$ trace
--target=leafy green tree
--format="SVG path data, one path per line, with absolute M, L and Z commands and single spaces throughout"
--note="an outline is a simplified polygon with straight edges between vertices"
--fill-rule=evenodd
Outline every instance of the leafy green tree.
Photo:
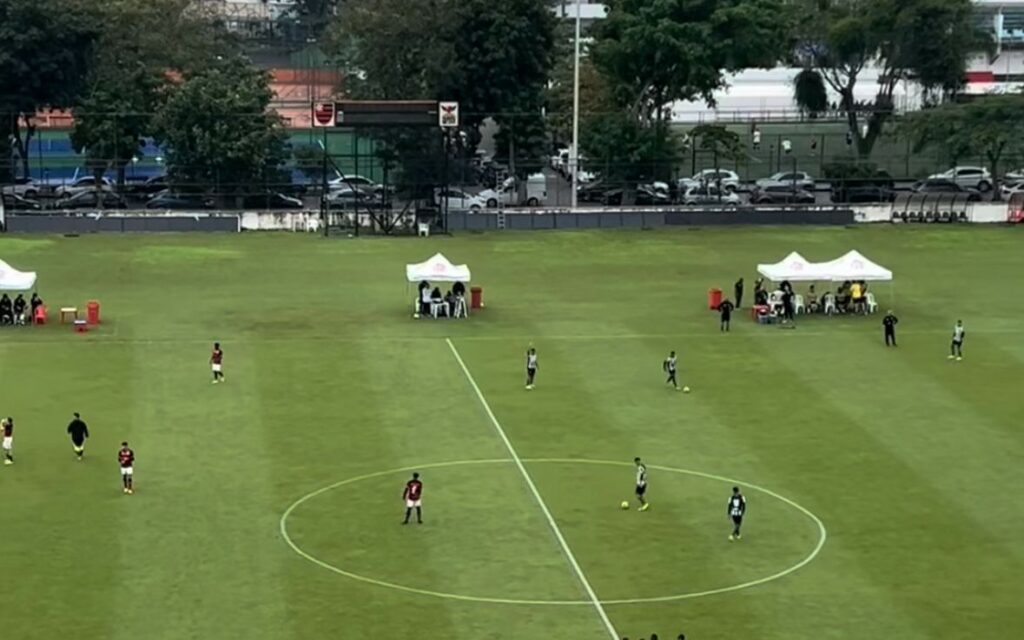
M 32 117 L 43 108 L 70 108 L 84 87 L 97 35 L 97 23 L 93 18 L 91 5 L 77 0 L 1 0 L 0 5 L 0 135 L 0 173 L 8 165 L 7 159 L 11 157 L 11 141 L 21 158 L 23 175 L 29 175 L 29 146 L 36 129 Z
M 839 107 L 846 116 L 849 132 L 861 157 L 869 156 L 885 125 L 895 113 L 894 93 L 901 82 L 912 80 L 922 85 L 927 92 L 954 94 L 962 85 L 968 56 L 989 45 L 989 38 L 976 26 L 971 0 L 797 0 L 795 59 L 810 73 L 815 74 L 839 96 Z M 857 103 L 854 89 L 868 66 L 879 68 L 878 86 L 874 99 L 866 103 Z M 799 103 L 807 104 L 806 84 L 799 84 L 796 95 Z
M 794 98 L 801 111 L 812 116 L 828 110 L 828 97 L 826 85 L 821 75 L 810 69 L 802 69 L 794 79 Z
M 702 99 L 711 104 L 714 91 L 726 85 L 725 73 L 748 68 L 773 66 L 782 54 L 788 41 L 783 0 L 615 0 L 609 3 L 608 17 L 596 25 L 594 33 L 596 40 L 591 50 L 596 66 L 606 79 L 611 96 L 623 115 L 609 115 L 598 119 L 598 134 L 587 133 L 587 153 L 613 153 L 623 160 L 607 166 L 620 166 L 617 177 L 628 180 L 637 173 L 625 166 L 634 162 L 654 169 L 655 177 L 666 178 L 671 171 L 671 154 L 677 146 L 670 138 L 668 107 L 675 101 Z
M 98 177 L 111 168 L 117 172 L 118 183 L 123 185 L 126 165 L 135 157 L 139 157 L 146 137 L 153 134 L 153 116 L 164 98 L 175 74 L 209 65 L 232 52 L 233 41 L 221 37 L 217 26 L 206 15 L 192 11 L 188 0 L 109 0 L 96 8 L 102 27 L 85 88 L 73 110 L 75 122 L 71 137 L 74 148 L 86 156 L 86 165 Z M 169 41 L 176 41 L 179 46 L 167 47 Z
M 322 184 L 324 173 L 325 151 L 320 147 L 316 145 L 302 145 L 293 147 L 292 153 L 295 163 L 295 167 L 305 175 L 311 183 L 318 184 Z
M 914 151 L 919 152 L 927 148 L 938 149 L 949 157 L 952 163 L 963 157 L 982 157 L 993 176 L 998 180 L 1004 159 L 1011 156 L 1019 157 L 1024 149 L 1024 94 L 987 96 L 965 104 L 951 103 L 909 114 L 900 124 L 900 130 L 912 140 Z
M 347 0 L 329 31 L 326 49 L 347 73 L 346 89 L 355 97 L 394 100 L 406 99 L 457 100 L 460 104 L 462 131 L 455 144 L 463 157 L 479 144 L 481 123 L 491 116 L 502 130 L 499 140 L 505 154 L 511 149 L 525 168 L 538 163 L 546 151 L 538 134 L 554 44 L 554 18 L 546 0 L 508 0 L 500 4 L 483 0 L 439 0 L 420 4 L 411 12 L 407 0 Z M 439 149 L 437 132 L 381 132 L 400 159 L 409 156 L 404 146 Z M 420 173 L 403 159 L 403 173 Z
M 235 196 L 259 193 L 284 181 L 283 165 L 288 156 L 285 133 L 280 118 L 267 110 L 273 96 L 267 74 L 255 68 L 244 57 L 236 56 L 184 76 L 182 83 L 173 88 L 155 118 L 156 139 L 167 146 L 167 163 L 170 182 L 191 190 L 212 191 L 221 196 Z

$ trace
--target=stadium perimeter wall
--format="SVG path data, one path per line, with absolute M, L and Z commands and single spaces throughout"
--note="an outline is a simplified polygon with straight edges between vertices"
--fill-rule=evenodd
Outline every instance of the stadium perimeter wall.
M 753 209 L 609 210 L 584 211 L 573 213 L 563 210 L 548 210 L 530 213 L 453 213 L 448 216 L 449 231 L 522 230 L 644 228 L 684 226 L 757 225 L 841 225 L 887 222 L 892 220 L 892 207 L 888 205 L 857 205 L 848 207 Z M 162 232 L 321 231 L 319 211 L 284 212 L 252 212 L 210 213 L 106 212 L 102 214 L 7 214 L 6 231 L 17 233 L 76 234 L 103 232 Z M 970 223 L 1003 223 L 1007 221 L 1009 207 L 1004 203 L 983 203 L 969 206 L 966 213 Z M 369 224 L 369 216 L 361 216 L 363 225 Z

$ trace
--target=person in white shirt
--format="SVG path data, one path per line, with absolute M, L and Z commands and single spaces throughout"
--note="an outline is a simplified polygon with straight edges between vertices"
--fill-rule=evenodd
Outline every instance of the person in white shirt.
M 953 330 L 952 340 L 950 347 L 950 354 L 947 358 L 951 360 L 955 358 L 956 361 L 962 361 L 962 348 L 965 335 L 965 330 L 963 326 L 962 320 L 957 320 Z

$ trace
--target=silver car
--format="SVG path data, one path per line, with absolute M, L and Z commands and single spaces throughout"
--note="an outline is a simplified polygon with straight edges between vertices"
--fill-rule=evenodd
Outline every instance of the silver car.
M 773 185 L 778 185 L 783 184 L 791 186 L 795 184 L 799 188 L 810 191 L 813 191 L 815 187 L 815 179 L 808 173 L 801 171 L 777 172 L 771 176 L 756 181 L 756 186 L 762 188 Z
M 681 202 L 688 206 L 711 205 L 737 205 L 741 203 L 740 196 L 734 192 L 724 189 L 720 192 L 717 186 L 713 185 L 701 185 L 688 188 L 682 197 Z
M 968 189 L 975 189 L 980 192 L 984 193 L 990 191 L 993 187 L 993 180 L 988 170 L 982 167 L 974 166 L 957 166 L 945 172 L 931 175 L 928 179 L 939 179 L 948 180 Z
M 23 198 L 34 199 L 38 197 L 40 190 L 32 178 L 16 178 L 13 184 L 8 184 L 0 187 L 0 193 L 18 196 Z
M 738 190 L 740 185 L 740 179 L 737 173 L 733 171 L 719 168 L 720 169 L 705 169 L 698 172 L 691 178 L 683 178 L 678 181 L 677 185 L 680 192 L 684 192 L 691 187 L 699 186 L 703 184 L 721 185 L 724 190 L 732 192 Z

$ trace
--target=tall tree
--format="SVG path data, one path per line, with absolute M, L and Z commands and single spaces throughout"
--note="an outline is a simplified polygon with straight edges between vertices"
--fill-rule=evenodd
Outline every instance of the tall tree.
M 989 44 L 989 38 L 975 24 L 971 0 L 798 0 L 795 55 L 797 63 L 818 76 L 839 96 L 839 107 L 845 114 L 849 131 L 861 157 L 869 156 L 886 123 L 895 112 L 894 95 L 899 83 L 911 80 L 920 83 L 926 92 L 955 93 L 963 84 L 968 56 Z M 878 69 L 878 82 L 874 99 L 864 102 L 856 100 L 855 88 L 866 68 L 874 66 Z M 797 99 L 802 101 L 798 86 Z
M 621 144 L 601 142 L 605 151 L 636 159 L 656 168 L 660 178 L 670 172 L 670 157 L 663 155 L 675 149 L 670 139 L 669 108 L 673 102 L 700 99 L 712 104 L 714 91 L 726 85 L 725 73 L 748 68 L 773 66 L 788 43 L 783 0 L 614 0 L 609 3 L 609 16 L 595 27 L 596 41 L 592 49 L 595 64 L 607 79 L 612 96 L 625 115 L 604 117 L 603 134 L 596 138 L 603 140 L 609 135 L 622 135 Z
M 12 141 L 21 159 L 23 175 L 29 176 L 29 144 L 35 132 L 34 115 L 44 108 L 70 108 L 83 89 L 97 35 L 97 24 L 91 15 L 93 6 L 81 0 L 1 0 L 0 5 L 0 132 L 1 172 L 11 155 L 7 140 Z
M 229 38 L 221 38 L 216 23 L 192 9 L 189 0 L 110 0 L 96 8 L 103 26 L 87 80 L 87 84 L 74 109 L 75 122 L 71 138 L 75 151 L 85 154 L 87 164 L 97 177 L 111 169 L 117 171 L 118 184 L 123 184 L 126 165 L 141 153 L 145 137 L 153 134 L 153 116 L 161 103 L 174 76 L 184 71 L 197 69 L 216 62 L 218 56 L 230 55 L 233 43 Z M 166 43 L 175 40 L 179 46 L 168 47 Z
M 156 116 L 155 129 L 158 141 L 166 145 L 169 182 L 191 190 L 213 192 L 218 196 L 227 197 L 259 193 L 283 180 L 282 166 L 287 158 L 286 135 L 279 117 L 267 110 L 273 96 L 267 74 L 253 67 L 239 55 L 186 75 L 182 83 L 172 90 Z
M 951 103 L 909 114 L 900 124 L 900 130 L 912 140 L 914 151 L 919 152 L 927 148 L 940 150 L 954 163 L 962 157 L 979 157 L 984 159 L 993 177 L 998 180 L 1001 173 L 1003 161 L 1010 157 L 1020 157 L 1024 149 L 1024 94 L 987 96 L 965 104 Z
M 346 90 L 358 97 L 389 99 L 458 100 L 461 106 L 463 135 L 457 139 L 472 150 L 480 140 L 479 127 L 490 116 L 504 130 L 498 140 L 522 159 L 538 160 L 545 151 L 538 141 L 545 87 L 552 62 L 554 19 L 547 0 L 508 0 L 500 4 L 483 0 L 435 0 L 420 4 L 411 12 L 407 0 L 347 0 L 329 33 L 328 50 L 347 73 Z M 417 137 L 407 132 L 386 137 L 408 139 Z M 435 144 L 423 139 L 416 146 Z M 412 168 L 402 161 L 404 170 Z

